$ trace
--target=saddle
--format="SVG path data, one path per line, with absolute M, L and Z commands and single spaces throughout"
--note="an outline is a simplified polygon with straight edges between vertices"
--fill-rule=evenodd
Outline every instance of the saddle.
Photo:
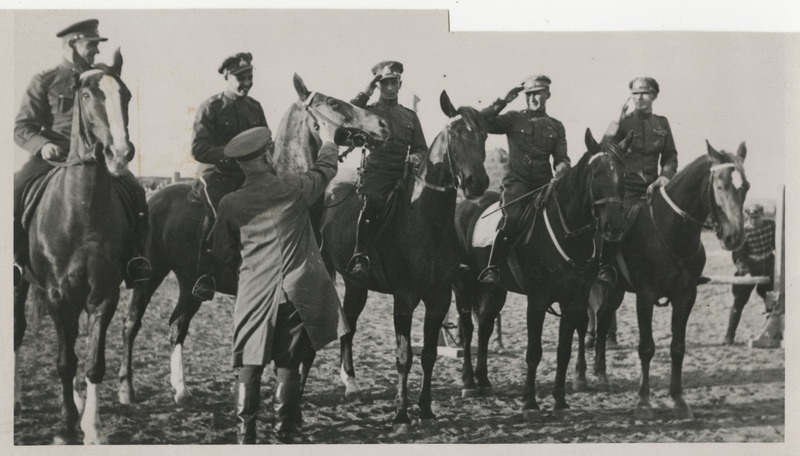
M 33 179 L 28 183 L 23 191 L 21 200 L 22 208 L 20 221 L 24 229 L 28 231 L 31 221 L 49 183 L 58 173 L 63 172 L 65 168 L 61 167 L 55 167 L 47 173 Z M 122 203 L 126 219 L 130 226 L 134 226 L 137 220 L 136 208 L 133 193 L 120 181 L 115 178 L 113 188 Z

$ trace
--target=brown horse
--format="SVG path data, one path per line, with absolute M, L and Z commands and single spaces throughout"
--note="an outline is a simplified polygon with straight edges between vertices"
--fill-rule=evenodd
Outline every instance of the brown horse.
M 456 236 L 453 220 L 458 187 L 469 198 L 482 195 L 489 183 L 484 165 L 487 130 L 485 121 L 475 109 L 465 107 L 455 110 L 446 93 L 442 92 L 440 103 L 443 111 L 452 119 L 431 144 L 429 159 L 419 174 L 405 180 L 397 197 L 394 217 L 369 252 L 373 265 L 370 278 L 364 283 L 346 273 L 346 266 L 354 250 L 357 219 L 362 203 L 353 190 L 354 182 L 341 182 L 333 186 L 326 202 L 327 207 L 323 230 L 323 256 L 331 268 L 341 273 L 345 280 L 344 310 L 351 332 L 341 339 L 341 376 L 346 386 L 346 397 L 360 396 L 360 390 L 355 379 L 352 346 L 358 318 L 366 303 L 368 289 L 394 296 L 394 323 L 397 346 L 397 369 L 399 374 L 394 424 L 398 431 L 406 430 L 411 421 L 408 415 L 408 376 L 412 362 L 411 333 L 412 313 L 421 300 L 425 302 L 424 345 L 422 352 L 423 383 L 418 400 L 421 424 L 432 424 L 435 417 L 431 409 L 431 384 L 433 367 L 436 359 L 438 335 L 450 303 L 451 285 L 458 262 Z
M 511 255 L 499 265 L 502 273 L 499 286 L 480 283 L 477 274 L 487 262 L 490 247 L 473 247 L 471 240 L 475 225 L 483 212 L 500 197 L 494 192 L 477 202 L 465 201 L 459 204 L 456 211 L 456 223 L 466 268 L 462 268 L 454 285 L 461 326 L 461 335 L 464 351 L 462 378 L 464 397 L 491 394 L 491 384 L 488 378 L 488 345 L 496 318 L 503 306 L 508 291 L 527 295 L 527 373 L 523 396 L 523 416 L 532 421 L 539 417 L 536 395 L 536 372 L 542 356 L 542 331 L 546 310 L 557 301 L 561 312 L 557 353 L 557 373 L 553 393 L 556 409 L 568 408 L 565 396 L 565 379 L 571 351 L 573 333 L 577 330 L 579 337 L 578 365 L 585 364 L 583 341 L 588 321 L 587 311 L 589 290 L 597 271 L 597 252 L 594 237 L 598 231 L 606 240 L 619 240 L 624 228 L 621 205 L 624 192 L 624 169 L 621 158 L 631 139 L 631 134 L 619 144 L 609 143 L 597 144 L 588 128 L 584 139 L 588 150 L 574 167 L 552 184 L 549 196 L 543 196 L 542 209 L 530 208 L 533 219 L 529 242 L 521 242 L 512 254 L 517 260 L 512 262 Z M 478 322 L 478 354 L 477 369 L 473 371 L 470 348 L 473 328 L 472 313 L 476 315 Z M 586 385 L 585 375 L 575 383 Z M 520 204 L 533 204 L 533 197 Z
M 188 183 L 177 183 L 165 187 L 154 193 L 149 200 L 150 220 L 146 254 L 153 267 L 152 278 L 141 287 L 134 290 L 131 301 L 126 313 L 123 331 L 123 360 L 119 373 L 119 401 L 124 404 L 135 402 L 132 361 L 133 343 L 140 328 L 143 315 L 152 296 L 169 272 L 175 272 L 179 286 L 179 298 L 169 321 L 172 350 L 170 369 L 170 379 L 177 404 L 190 395 L 185 383 L 182 348 L 191 320 L 202 303 L 192 296 L 191 289 L 197 278 L 197 256 L 201 234 L 199 230 L 204 214 L 204 208 L 187 204 L 187 196 L 192 186 Z M 301 78 L 295 74 L 294 85 L 299 98 L 289 109 L 282 119 L 275 141 L 274 161 L 276 170 L 280 175 L 305 172 L 313 161 L 321 144 L 317 129 L 317 119 L 322 118 L 331 123 L 354 133 L 366 134 L 370 142 L 382 142 L 388 138 L 388 128 L 380 117 L 340 100 L 307 89 Z M 236 271 L 218 268 L 215 279 L 218 292 L 236 295 L 237 288 Z
M 593 299 L 606 299 L 601 303 L 592 303 L 593 307 L 598 308 L 595 373 L 603 384 L 608 384 L 605 360 L 606 337 L 613 309 L 619 308 L 626 290 L 637 294 L 636 306 L 640 339 L 638 348 L 642 375 L 635 415 L 637 419 L 649 419 L 654 416 L 649 400 L 650 392 L 649 376 L 650 362 L 656 350 L 652 332 L 653 309 L 662 297 L 672 304 L 671 377 L 669 391 L 673 401 L 675 414 L 679 419 L 690 418 L 694 415 L 682 396 L 682 366 L 684 355 L 687 322 L 696 299 L 698 278 L 703 270 L 706 258 L 700 232 L 704 226 L 714 229 L 724 248 L 732 251 L 744 241 L 742 206 L 749 186 L 742 166 L 747 151 L 743 142 L 735 154 L 716 150 L 707 142 L 707 154 L 698 158 L 681 171 L 642 207 L 625 237 L 618 256 L 620 268 L 626 280 L 617 287 L 604 290 L 605 286 L 596 283 L 592 292 Z
M 116 51 L 113 66 L 92 68 L 75 53 L 74 61 L 82 73 L 77 77 L 70 150 L 66 162 L 57 163 L 28 228 L 30 267 L 23 282 L 15 291 L 15 354 L 21 343 L 25 328 L 24 306 L 30 282 L 34 284 L 34 298 L 45 305 L 54 323 L 58 340 L 57 369 L 62 388 L 61 428 L 53 440 L 58 443 L 72 443 L 78 440 L 76 425 L 82 408 L 81 426 L 86 444 L 105 443 L 98 414 L 98 387 L 105 374 L 105 340 L 107 328 L 118 304 L 123 268 L 132 255 L 132 227 L 127 218 L 123 200 L 116 192 L 115 176 L 127 171 L 127 165 L 134 155 L 134 148 L 129 139 L 127 110 L 131 95 L 119 76 L 123 57 Z M 88 315 L 89 355 L 86 360 L 86 400 L 84 405 L 77 391 L 77 361 L 75 345 L 79 330 L 79 317 L 84 310 Z

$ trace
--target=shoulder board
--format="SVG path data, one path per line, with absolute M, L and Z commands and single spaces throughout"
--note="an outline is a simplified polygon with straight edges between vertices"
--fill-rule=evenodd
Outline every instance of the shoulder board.
M 60 65 L 43 71 L 37 74 L 38 77 L 42 78 L 55 77 L 60 71 L 61 70 L 68 71 L 68 69 Z

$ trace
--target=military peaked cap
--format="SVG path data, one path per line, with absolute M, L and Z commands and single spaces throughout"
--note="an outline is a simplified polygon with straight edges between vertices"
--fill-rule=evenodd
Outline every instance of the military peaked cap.
M 402 74 L 404 70 L 403 64 L 399 62 L 395 61 L 383 61 L 373 66 L 371 72 L 376 76 L 380 75 L 382 80 L 391 78 L 395 78 L 400 79 Z
M 659 86 L 657 82 L 654 78 L 648 77 L 638 77 L 629 82 L 629 87 L 632 94 L 645 93 L 652 93 L 657 96 L 659 93 Z
M 252 62 L 253 57 L 251 53 L 238 53 L 225 59 L 217 71 L 221 74 L 231 74 L 235 75 L 253 69 Z
M 74 24 L 64 29 L 55 35 L 60 38 L 62 38 L 66 41 L 80 39 L 91 41 L 107 41 L 107 38 L 99 36 L 98 27 L 99 21 L 95 19 L 89 19 Z
M 271 132 L 269 128 L 264 126 L 249 129 L 237 135 L 228 142 L 225 146 L 223 152 L 226 157 L 234 158 L 240 161 L 246 161 L 257 157 L 265 153 L 268 144 L 271 138 Z
M 534 92 L 544 90 L 548 90 L 551 82 L 550 78 L 544 75 L 533 75 L 526 78 L 523 82 L 523 91 L 526 93 L 530 92 Z

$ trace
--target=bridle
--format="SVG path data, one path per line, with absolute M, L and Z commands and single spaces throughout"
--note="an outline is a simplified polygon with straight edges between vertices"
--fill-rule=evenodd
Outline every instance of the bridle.
M 684 220 L 692 222 L 704 228 L 714 230 L 718 237 L 722 229 L 719 221 L 717 204 L 715 203 L 714 180 L 717 171 L 728 168 L 736 168 L 735 163 L 722 163 L 710 167 L 708 179 L 703 194 L 708 196 L 708 201 L 711 223 L 700 221 L 683 210 L 670 198 L 666 191 L 665 185 L 659 188 L 659 192 L 664 200 L 673 211 Z M 668 246 L 666 240 L 657 223 L 654 216 L 652 200 L 649 203 L 649 211 L 654 228 L 660 239 L 665 246 Z M 702 247 L 702 242 L 698 244 L 698 250 L 686 258 L 679 258 L 668 248 L 671 256 L 679 261 L 685 261 L 694 257 L 699 252 Z
M 451 182 L 449 186 L 439 186 L 430 183 L 416 173 L 414 173 L 415 180 L 425 187 L 438 192 L 445 192 L 448 190 L 453 189 L 457 191 L 460 185 L 459 175 L 455 167 L 455 166 L 450 149 L 450 133 L 452 124 L 457 121 L 462 119 L 461 113 L 449 119 L 444 131 L 440 135 L 445 137 L 442 141 L 445 149 L 445 155 L 448 162 L 451 178 Z
M 593 220 L 588 224 L 575 230 L 570 230 L 567 224 L 557 196 L 556 188 L 554 182 L 552 192 L 562 229 L 564 233 L 563 237 L 566 239 L 580 235 L 590 230 L 595 230 L 599 223 L 598 206 L 609 204 L 622 204 L 622 198 L 614 196 L 598 199 L 594 199 L 594 195 L 592 183 L 593 179 L 589 178 L 587 183 L 588 193 L 592 204 L 591 209 Z M 597 254 L 596 242 L 593 237 L 593 251 L 591 256 L 586 262 L 582 268 L 564 251 L 553 230 L 547 212 L 547 205 L 544 206 L 544 219 L 547 230 L 555 247 L 564 260 L 573 267 L 580 272 L 584 271 L 589 265 L 591 265 Z M 603 151 L 592 156 L 587 163 L 587 169 L 595 159 L 599 158 L 603 155 L 614 156 L 614 154 Z M 590 168 L 587 172 L 591 173 Z
M 319 118 L 321 118 L 337 128 L 337 129 L 342 128 L 342 124 L 331 118 L 323 113 L 315 107 L 311 105 L 311 102 L 317 93 L 318 92 L 310 92 L 306 99 L 302 103 L 305 110 L 313 120 L 313 127 L 315 131 L 319 131 Z M 357 147 L 365 147 L 368 143 L 368 138 L 363 132 L 353 133 L 348 129 L 343 129 L 347 134 L 347 139 L 351 139 L 351 143 L 347 150 L 339 155 L 339 161 L 342 162 L 347 155 Z
M 84 158 L 76 151 L 73 158 L 63 161 L 56 161 L 42 157 L 46 162 L 55 167 L 59 167 L 84 166 L 97 164 L 96 150 L 99 143 L 97 139 L 89 130 L 84 118 L 83 105 L 80 97 L 76 96 L 77 109 L 78 113 L 79 133 L 81 141 L 85 149 L 93 151 L 92 156 Z M 99 69 L 93 69 L 83 73 L 80 77 L 81 82 L 85 77 L 98 73 L 108 74 Z M 80 87 L 78 87 L 75 92 L 79 96 Z

